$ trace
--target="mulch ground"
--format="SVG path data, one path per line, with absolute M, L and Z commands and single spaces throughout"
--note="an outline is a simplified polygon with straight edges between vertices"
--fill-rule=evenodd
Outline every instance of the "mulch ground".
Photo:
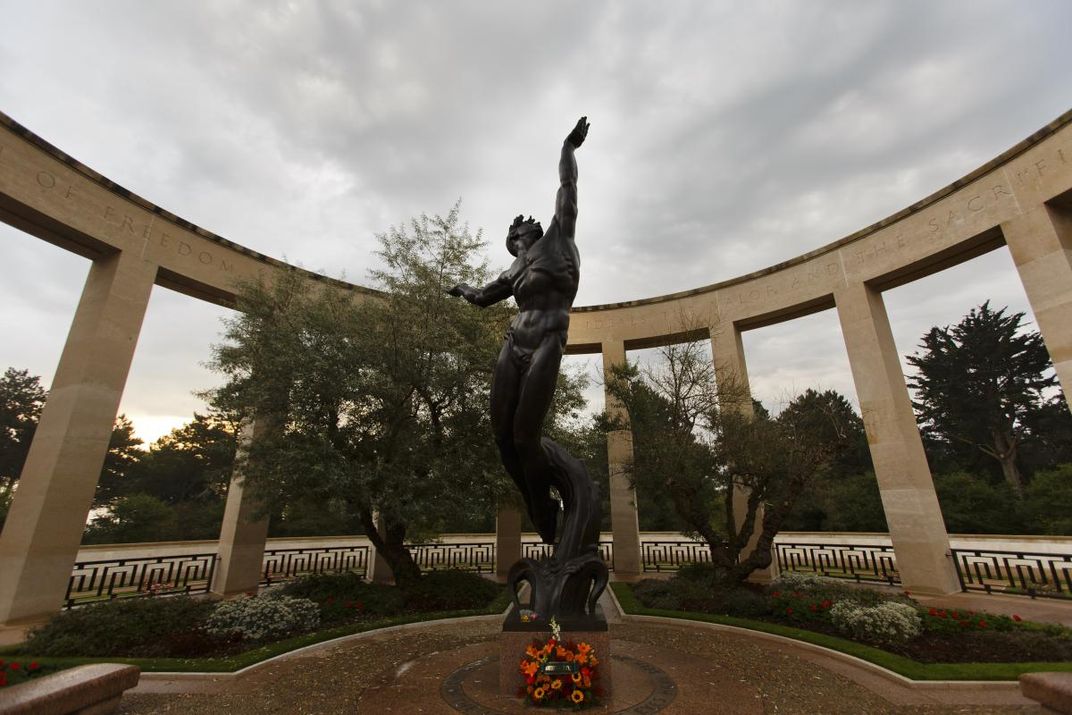
M 444 624 L 374 635 L 272 662 L 240 678 L 199 684 L 197 692 L 136 692 L 125 695 L 119 712 L 125 715 L 152 713 L 197 713 L 233 715 L 256 713 L 454 713 L 438 690 L 443 677 L 479 655 L 497 653 L 500 623 L 490 619 L 473 622 Z M 789 652 L 778 644 L 741 635 L 693 627 L 632 622 L 612 624 L 612 652 L 655 664 L 674 680 L 678 693 L 663 713 L 753 713 L 828 714 L 989 713 L 996 715 L 1040 712 L 1037 706 L 956 706 L 895 702 L 844 677 Z M 517 702 L 496 710 L 507 712 L 521 709 Z M 618 712 L 612 703 L 601 712 Z

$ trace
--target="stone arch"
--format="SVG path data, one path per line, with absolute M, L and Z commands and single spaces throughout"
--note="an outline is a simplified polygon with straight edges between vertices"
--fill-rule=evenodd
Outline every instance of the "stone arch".
M 624 359 L 626 349 L 666 344 L 704 333 L 710 336 L 716 363 L 747 378 L 740 332 L 834 307 L 838 312 L 891 531 L 906 586 L 922 593 L 957 590 L 946 535 L 882 301 L 882 291 L 1007 244 L 1066 394 L 1072 394 L 1072 117 L 1071 111 L 970 174 L 896 214 L 841 239 L 780 264 L 738 278 L 682 292 L 621 303 L 574 308 L 567 352 L 602 354 L 605 367 Z M 16 499 L 0 542 L 0 625 L 39 620 L 60 606 L 152 285 L 162 285 L 201 299 L 233 307 L 236 282 L 297 270 L 309 280 L 350 291 L 362 300 L 376 296 L 374 291 L 297 268 L 233 243 L 178 217 L 108 180 L 0 113 L 0 220 L 93 261 Z M 625 432 L 610 438 L 616 571 L 623 576 L 641 571 L 635 507 L 619 466 L 631 458 L 630 436 Z M 678 315 L 707 316 L 707 325 L 681 330 Z

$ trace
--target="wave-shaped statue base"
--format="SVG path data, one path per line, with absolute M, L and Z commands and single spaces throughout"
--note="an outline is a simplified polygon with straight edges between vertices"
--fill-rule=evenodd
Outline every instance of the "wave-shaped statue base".
M 542 446 L 550 467 L 551 482 L 560 493 L 565 509 L 560 538 L 552 556 L 541 559 L 523 558 L 510 569 L 507 582 L 516 611 L 526 609 L 534 612 L 541 622 L 554 617 L 560 621 L 597 617 L 596 604 L 609 581 L 609 571 L 600 554 L 598 542 L 602 510 L 599 486 L 591 478 L 583 464 L 553 440 L 543 437 Z M 519 592 L 524 583 L 529 585 L 530 595 L 527 603 L 521 604 Z

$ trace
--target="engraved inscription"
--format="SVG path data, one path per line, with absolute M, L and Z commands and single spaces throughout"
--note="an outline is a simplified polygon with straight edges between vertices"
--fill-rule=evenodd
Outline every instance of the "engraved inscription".
M 1003 184 L 994 184 L 985 192 L 971 196 L 963 203 L 963 208 L 958 210 L 952 209 L 947 211 L 943 218 L 931 217 L 927 223 L 930 233 L 935 234 L 946 228 L 962 223 L 973 215 L 985 210 L 989 202 L 997 202 L 1004 196 L 1013 196 L 1012 192 Z

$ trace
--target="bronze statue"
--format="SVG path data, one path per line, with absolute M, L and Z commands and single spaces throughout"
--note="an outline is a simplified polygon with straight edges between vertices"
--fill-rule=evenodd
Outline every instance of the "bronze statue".
M 541 563 L 525 558 L 511 571 L 510 586 L 527 579 L 533 587 L 533 607 L 541 616 L 590 614 L 607 580 L 606 567 L 597 553 L 601 506 L 598 490 L 581 463 L 553 441 L 542 436 L 544 422 L 552 402 L 560 363 L 566 344 L 570 310 L 578 289 L 580 258 L 574 239 L 577 214 L 577 166 L 574 151 L 584 143 L 590 125 L 583 116 L 563 142 L 559 166 L 560 186 L 556 197 L 555 213 L 545 233 L 538 222 L 518 216 L 508 230 L 505 245 L 516 258 L 508 270 L 483 288 L 460 284 L 447 291 L 483 308 L 513 296 L 519 308 L 498 358 L 491 388 L 491 421 L 503 464 L 521 492 L 530 518 L 545 544 L 555 543 L 559 505 L 550 492 L 552 486 L 559 492 L 565 512 L 559 541 L 553 559 Z

